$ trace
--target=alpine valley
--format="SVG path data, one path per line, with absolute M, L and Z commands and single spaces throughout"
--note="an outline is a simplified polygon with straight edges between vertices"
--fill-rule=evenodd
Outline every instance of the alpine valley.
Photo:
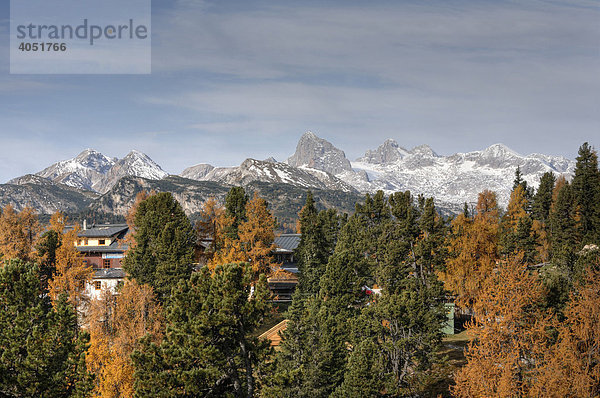
M 352 212 L 356 201 L 365 193 L 382 190 L 387 193 L 409 190 L 415 195 L 435 196 L 437 206 L 447 214 L 459 211 L 465 202 L 474 203 L 480 190 L 489 189 L 496 191 L 501 206 L 507 205 L 517 166 L 530 186 L 536 186 L 544 173 L 550 171 L 570 178 L 574 171 L 575 162 L 566 158 L 539 154 L 521 155 L 502 144 L 496 144 L 480 151 L 441 156 L 428 146 L 423 145 L 410 149 L 402 147 L 394 139 L 388 139 L 377 148 L 368 150 L 358 159 L 350 161 L 342 150 L 311 132 L 307 132 L 301 136 L 294 153 L 286 161 L 246 159 L 236 167 L 217 167 L 207 164 L 197 164 L 186 169 L 179 175 L 170 175 L 145 154 L 133 150 L 122 159 L 111 158 L 91 149 L 86 149 L 74 158 L 58 162 L 36 173 L 12 179 L 7 184 L 0 184 L 0 207 L 10 204 L 18 210 L 28 205 L 44 215 L 59 210 L 70 214 L 95 212 L 123 216 L 134 201 L 136 194 L 141 191 L 170 191 L 191 217 L 197 214 L 203 201 L 210 197 L 223 198 L 231 186 L 242 185 L 251 193 L 257 192 L 268 201 L 281 224 L 292 224 L 303 203 L 306 190 L 311 189 L 319 206 L 336 208 L 345 212 Z

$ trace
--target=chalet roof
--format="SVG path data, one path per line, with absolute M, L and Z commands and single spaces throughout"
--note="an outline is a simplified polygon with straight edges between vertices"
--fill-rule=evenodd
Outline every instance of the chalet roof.
M 94 270 L 94 274 L 93 279 L 121 279 L 125 278 L 126 275 L 124 271 L 120 268 L 105 268 L 101 269 Z
M 114 240 L 110 245 L 106 246 L 78 246 L 76 247 L 78 251 L 86 253 L 94 252 L 105 253 L 124 253 L 128 249 L 128 245 L 120 241 Z
M 282 234 L 279 236 L 275 237 L 274 243 L 277 247 L 276 252 L 292 252 L 298 247 L 301 238 L 301 234 Z
M 77 236 L 81 237 L 92 238 L 113 237 L 117 235 L 123 235 L 127 232 L 128 228 L 128 224 L 107 224 L 105 225 L 95 225 L 90 228 L 80 231 Z

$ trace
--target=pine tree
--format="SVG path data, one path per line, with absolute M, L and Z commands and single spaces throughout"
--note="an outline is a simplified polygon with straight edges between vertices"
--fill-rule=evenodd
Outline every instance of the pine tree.
M 152 286 L 161 302 L 168 300 L 172 289 L 181 280 L 188 279 L 191 274 L 195 239 L 192 225 L 178 202 L 174 199 L 170 193 L 159 193 L 139 202 L 134 218 L 134 229 L 132 236 L 134 243 L 128 251 L 123 265 L 130 278 L 136 279 L 138 283 Z
M 567 181 L 562 184 L 557 184 L 555 190 L 558 190 L 550 216 L 550 234 L 552 258 L 553 263 L 557 265 L 570 276 L 572 274 L 576 251 L 580 241 L 577 227 L 579 218 L 577 209 L 576 200 L 572 187 Z
M 228 227 L 226 233 L 229 234 L 231 239 L 236 239 L 238 235 L 238 231 L 239 225 L 246 221 L 246 204 L 250 200 L 243 187 L 232 187 L 225 197 L 226 216 L 231 219 L 231 223 Z
M 40 277 L 44 291 L 48 291 L 48 283 L 52 278 L 56 271 L 56 254 L 57 250 L 60 245 L 60 234 L 54 230 L 50 229 L 42 234 L 36 244 L 35 249 L 39 257 L 40 271 Z
M 538 189 L 533 199 L 532 209 L 532 213 L 534 220 L 538 220 L 546 224 L 549 220 L 549 217 L 552 204 L 552 194 L 556 180 L 556 178 L 552 172 L 545 172 L 541 178 Z
M 335 210 L 324 210 L 318 213 L 315 206 L 312 192 L 308 191 L 306 202 L 299 214 L 299 223 L 301 234 L 301 240 L 295 253 L 300 273 L 299 283 L 297 289 L 304 294 L 308 294 L 313 295 L 318 293 L 320 288 L 319 283 L 325 271 L 326 264 L 334 249 L 340 227 L 340 220 Z
M 148 338 L 142 339 L 141 348 L 133 353 L 136 396 L 174 397 L 179 396 L 253 396 L 256 392 L 255 370 L 258 363 L 265 360 L 268 344 L 252 336 L 269 309 L 267 300 L 269 295 L 265 276 L 261 277 L 254 287 L 253 294 L 250 296 L 252 273 L 248 264 L 230 264 L 216 267 L 211 276 L 211 271 L 205 267 L 199 272 L 193 274 L 190 280 L 181 282 L 175 291 L 167 311 L 167 333 L 160 344 L 150 342 Z
M 579 149 L 575 171 L 575 175 L 572 182 L 573 191 L 580 216 L 579 224 L 579 228 L 583 244 L 593 243 L 600 244 L 600 172 L 598 168 L 598 159 L 596 151 L 586 142 Z
M 0 302 L 2 306 L 0 312 L 0 395 L 8 397 L 34 396 L 63 397 L 82 397 L 87 395 L 91 386 L 91 379 L 85 369 L 85 353 L 89 336 L 79 330 L 76 311 L 63 294 L 56 301 L 53 306 L 48 296 L 42 293 L 39 281 L 39 269 L 37 265 L 14 260 L 6 263 L 0 271 Z

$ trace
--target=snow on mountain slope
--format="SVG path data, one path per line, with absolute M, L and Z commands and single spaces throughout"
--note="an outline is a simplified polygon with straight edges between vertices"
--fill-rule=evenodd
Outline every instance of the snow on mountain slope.
M 367 151 L 366 155 L 352 162 L 353 170 L 367 173 L 369 182 L 350 173 L 337 174 L 337 177 L 349 183 L 362 192 L 373 191 L 379 189 L 389 192 L 404 190 L 409 190 L 415 194 L 422 194 L 435 197 L 438 201 L 456 204 L 476 201 L 478 193 L 485 189 L 496 191 L 500 206 L 507 206 L 516 168 L 520 167 L 524 179 L 532 186 L 537 186 L 543 173 L 550 171 L 558 175 L 562 174 L 569 176 L 574 172 L 575 162 L 564 158 L 535 154 L 523 156 L 502 144 L 495 144 L 483 150 L 464 153 L 459 153 L 446 157 L 437 155 L 429 146 L 416 147 L 392 161 L 382 162 L 380 157 L 372 156 L 373 151 Z
M 232 185 L 245 185 L 253 181 L 280 183 L 285 183 L 306 188 L 312 188 L 341 190 L 347 192 L 355 192 L 355 189 L 350 185 L 338 179 L 331 174 L 318 170 L 306 168 L 296 168 L 284 163 L 280 163 L 270 159 L 263 161 L 248 158 L 239 167 L 219 167 L 211 169 L 209 172 L 202 176 L 195 176 L 189 172 L 181 176 L 201 181 L 212 181 L 224 183 Z
M 170 175 L 161 168 L 161 167 L 145 154 L 135 150 L 132 150 L 123 158 L 117 161 L 108 171 L 98 186 L 94 187 L 97 191 L 103 193 L 107 191 L 122 178 L 126 176 L 140 177 L 152 180 L 159 180 Z
M 47 178 L 55 182 L 62 183 L 72 187 L 89 190 L 94 190 L 94 185 L 98 184 L 103 178 L 107 171 L 114 165 L 116 160 L 109 158 L 102 154 L 92 149 L 86 149 L 72 159 L 60 161 L 37 173 L 36 174 L 42 177 Z
M 137 151 L 132 151 L 122 159 L 110 158 L 92 149 L 86 149 L 74 158 L 58 162 L 35 174 L 41 177 L 76 188 L 104 193 L 114 185 L 118 179 L 124 176 L 134 176 L 152 179 L 161 179 L 169 175 L 164 170 L 145 154 Z M 18 178 L 8 182 L 19 181 Z

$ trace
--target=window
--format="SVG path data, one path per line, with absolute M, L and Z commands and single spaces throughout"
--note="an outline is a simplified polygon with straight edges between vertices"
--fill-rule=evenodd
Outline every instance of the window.
M 101 281 L 94 281 L 94 286 L 95 290 L 101 290 Z
M 83 260 L 83 265 L 86 266 L 88 265 L 88 260 L 86 259 Z
M 103 259 L 103 268 L 110 268 L 111 264 L 111 263 L 110 259 Z
M 99 239 L 98 242 L 99 245 L 105 245 L 106 241 L 105 243 L 105 239 Z

